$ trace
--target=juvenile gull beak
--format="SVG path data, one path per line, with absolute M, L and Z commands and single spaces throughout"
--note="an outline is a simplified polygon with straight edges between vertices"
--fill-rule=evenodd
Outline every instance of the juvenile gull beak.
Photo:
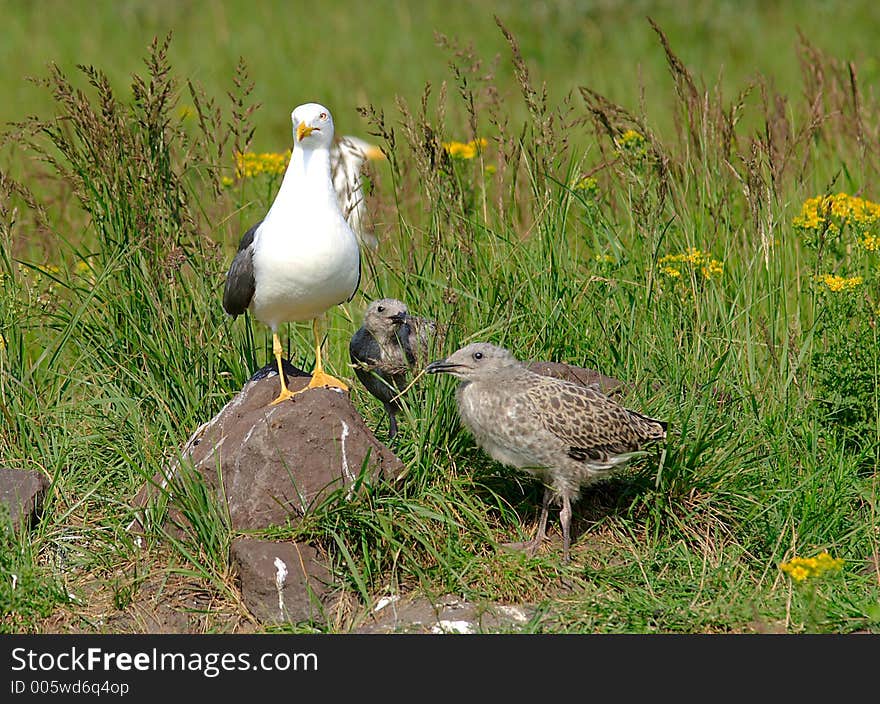
M 308 136 L 318 128 L 308 126 L 302 121 L 298 126 L 296 132 L 297 140 L 300 141 L 304 138 Z
M 406 312 L 402 312 L 394 315 L 390 318 L 394 323 L 402 324 L 406 322 L 408 316 Z
M 433 374 L 436 373 L 440 373 L 456 369 L 459 365 L 452 364 L 448 364 L 446 359 L 438 360 L 431 363 L 425 367 L 425 372 Z

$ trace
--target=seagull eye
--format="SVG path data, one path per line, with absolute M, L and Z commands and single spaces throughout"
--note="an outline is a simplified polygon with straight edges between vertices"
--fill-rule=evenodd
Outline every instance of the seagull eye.
M 483 357 L 483 353 L 481 352 L 476 352 L 473 354 L 473 358 L 476 360 L 481 360 Z
M 328 118 L 328 114 L 326 112 L 322 112 L 321 114 L 320 112 L 319 119 L 321 120 L 325 120 Z
M 385 307 L 383 306 L 378 306 L 377 309 L 378 313 L 379 311 L 380 313 L 385 311 Z

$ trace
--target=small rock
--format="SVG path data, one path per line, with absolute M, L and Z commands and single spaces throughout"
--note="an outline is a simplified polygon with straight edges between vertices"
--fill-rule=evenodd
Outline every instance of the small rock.
M 494 604 L 478 605 L 451 595 L 445 595 L 435 603 L 423 597 L 413 597 L 402 599 L 396 596 L 380 598 L 367 621 L 352 632 L 366 634 L 409 633 L 429 633 L 440 634 L 449 633 L 468 634 L 518 631 L 534 617 L 535 607 Z
M 304 543 L 289 543 L 243 538 L 232 541 L 231 558 L 239 576 L 243 601 L 251 613 L 264 624 L 279 624 L 306 621 L 319 617 L 323 611 L 321 603 L 331 581 L 331 574 L 317 559 L 317 553 L 312 547 Z
M 527 365 L 530 370 L 536 373 L 573 382 L 585 386 L 598 385 L 600 391 L 609 396 L 621 391 L 625 385 L 623 381 L 605 375 L 595 370 L 580 367 L 561 362 L 541 361 L 535 361 Z
M 17 470 L 5 468 L 0 468 L 0 504 L 8 513 L 13 529 L 17 530 L 28 527 L 38 519 L 46 491 L 50 485 L 48 478 L 40 472 L 32 470 Z

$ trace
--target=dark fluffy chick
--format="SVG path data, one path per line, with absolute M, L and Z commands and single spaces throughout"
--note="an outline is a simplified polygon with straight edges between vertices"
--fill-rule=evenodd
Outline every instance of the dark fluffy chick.
M 398 430 L 396 415 L 400 408 L 398 396 L 407 387 L 409 370 L 423 367 L 426 363 L 432 341 L 436 334 L 436 325 L 433 321 L 409 315 L 407 307 L 401 300 L 390 298 L 384 298 L 373 302 L 366 308 L 362 325 L 352 337 L 349 346 L 350 356 L 356 375 L 367 390 L 382 403 L 389 420 L 389 438 L 394 438 Z
M 456 395 L 460 417 L 479 445 L 494 459 L 504 464 L 523 469 L 542 480 L 545 489 L 538 529 L 534 539 L 523 544 L 510 544 L 534 553 L 544 539 L 550 502 L 555 500 L 561 503 L 560 519 L 563 532 L 564 561 L 569 560 L 571 505 L 579 496 L 581 488 L 600 479 L 642 453 L 641 446 L 666 438 L 666 423 L 626 408 L 607 397 L 596 387 L 588 387 L 532 372 L 507 350 L 488 343 L 473 343 L 457 351 L 447 358 L 427 366 L 428 373 L 446 372 L 461 379 Z

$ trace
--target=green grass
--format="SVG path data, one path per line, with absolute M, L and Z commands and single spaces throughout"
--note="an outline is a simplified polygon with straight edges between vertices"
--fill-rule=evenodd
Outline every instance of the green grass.
M 328 315 L 330 368 L 348 374 L 346 348 L 367 300 L 390 294 L 450 326 L 444 353 L 472 340 L 492 340 L 525 359 L 551 359 L 591 367 L 630 382 L 626 403 L 675 427 L 663 449 L 583 494 L 575 510 L 573 562 L 562 565 L 557 541 L 531 559 L 497 550 L 497 544 L 529 535 L 537 516 L 541 487 L 487 458 L 458 424 L 451 379 L 424 378 L 409 396 L 395 450 L 408 469 L 395 484 L 366 482 L 354 502 L 331 497 L 294 529 L 279 527 L 264 534 L 318 544 L 333 567 L 338 590 L 364 609 L 390 588 L 539 606 L 529 630 L 571 632 L 878 631 L 877 474 L 880 455 L 877 257 L 849 240 L 817 250 L 791 224 L 805 198 L 838 190 L 880 201 L 880 110 L 869 88 L 879 71 L 873 51 L 876 8 L 867 3 L 794 5 L 670 4 L 584 8 L 576 2 L 537 14 L 530 3 L 498 6 L 511 43 L 489 13 L 461 3 L 389 4 L 386 12 L 287 9 L 227 4 L 200 11 L 171 4 L 105 6 L 88 19 L 65 4 L 39 17 L 26 4 L 10 3 L 5 41 L 20 63 L 5 73 L 5 118 L 19 121 L 4 141 L 0 208 L 0 461 L 6 466 L 43 469 L 54 481 L 42 521 L 28 537 L 5 533 L 0 568 L 0 625 L 6 631 L 98 630 L 145 594 L 199 592 L 229 618 L 202 621 L 204 631 L 237 628 L 246 620 L 229 573 L 229 519 L 200 484 L 185 474 L 177 488 L 189 526 L 178 535 L 162 529 L 163 505 L 146 527 L 144 554 L 127 531 L 135 491 L 270 358 L 270 336 L 258 322 L 227 319 L 220 306 L 223 277 L 241 233 L 270 204 L 277 181 L 263 178 L 221 187 L 252 127 L 255 150 L 287 149 L 292 105 L 316 97 L 332 107 L 342 133 L 372 133 L 390 160 L 370 165 L 370 206 L 380 240 L 355 300 Z M 845 560 L 843 572 L 793 585 L 777 564 L 822 550 Z M 723 263 L 723 273 L 709 276 L 683 262 L 675 279 L 664 268 L 692 247 Z M 312 368 L 307 326 L 289 326 L 285 335 L 292 363 Z M 486 136 L 486 151 L 472 160 L 450 160 L 442 141 Z M 814 274 L 862 275 L 856 294 L 824 293 Z M 381 440 L 385 414 L 355 383 L 351 396 Z M 343 630 L 346 621 L 329 609 L 326 618 L 294 627 L 302 632 Z M 434 44 L 434 29 L 457 40 L 460 50 Z M 50 77 L 45 87 L 17 83 L 26 73 Z M 668 38 L 668 54 L 644 15 L 650 15 Z M 161 38 L 172 26 L 176 32 L 166 53 Z M 316 29 L 320 20 L 332 28 L 334 42 Z M 97 72 L 77 73 L 75 63 L 93 64 Z M 42 63 L 52 59 L 61 72 L 48 75 Z M 850 60 L 860 89 L 853 101 Z M 853 382 L 835 385 L 835 368 Z

